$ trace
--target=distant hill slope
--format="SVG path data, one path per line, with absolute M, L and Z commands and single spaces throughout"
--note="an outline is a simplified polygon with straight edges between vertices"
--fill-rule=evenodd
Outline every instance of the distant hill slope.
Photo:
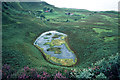
M 9 8 L 17 10 L 41 10 L 45 7 L 53 8 L 53 9 L 57 10 L 59 8 L 54 7 L 54 6 L 49 4 L 45 2 L 6 2 L 8 3 L 3 3 L 3 9 L 8 9 Z

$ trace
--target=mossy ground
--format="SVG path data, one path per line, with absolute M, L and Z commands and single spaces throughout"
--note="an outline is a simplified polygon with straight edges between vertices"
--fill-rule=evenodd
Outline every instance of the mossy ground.
M 90 66 L 94 66 L 91 64 L 96 62 L 100 60 L 103 58 L 107 58 L 108 56 L 116 54 L 118 51 L 118 45 L 117 47 L 118 41 L 117 42 L 118 35 L 117 29 L 118 31 L 117 20 L 116 18 L 118 18 L 117 12 L 112 13 L 106 12 L 94 12 L 85 10 L 67 9 L 61 9 L 48 5 L 44 5 L 40 6 L 39 3 L 9 3 L 9 2 L 5 4 L 2 4 L 3 9 L 2 10 L 2 41 L 3 39 L 2 46 L 2 63 L 11 65 L 13 68 L 17 70 L 25 66 L 35 67 L 37 68 L 41 67 L 45 67 L 50 73 L 49 69 L 58 70 L 58 71 L 63 69 L 79 69 L 86 68 Z M 70 45 L 71 45 L 75 52 L 79 60 L 77 64 L 75 66 L 71 67 L 63 67 L 51 64 L 46 61 L 42 55 L 42 54 L 33 44 L 36 38 L 42 33 L 51 30 L 56 30 L 64 33 L 68 35 L 68 40 Z M 41 13 L 45 16 L 45 20 L 44 18 L 35 18 L 37 17 L 32 14 L 28 14 L 27 10 L 34 12 L 37 10 L 41 10 L 46 6 L 54 9 L 53 13 L 44 13 L 46 12 Z M 65 12 L 69 12 L 74 13 L 76 14 L 72 16 L 68 15 L 65 15 Z M 108 36 L 115 37 L 117 39 L 113 39 L 109 38 L 111 40 L 108 40 Z M 97 28 L 97 32 L 93 30 L 93 28 Z M 105 29 L 102 32 L 101 29 Z M 95 23 L 99 23 L 100 24 L 95 24 Z

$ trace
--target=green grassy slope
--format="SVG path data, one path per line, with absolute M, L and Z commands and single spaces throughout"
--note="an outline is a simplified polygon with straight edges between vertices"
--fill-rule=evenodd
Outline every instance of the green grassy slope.
M 74 68 L 77 69 L 92 66 L 91 64 L 102 59 L 103 58 L 107 58 L 108 56 L 116 54 L 118 52 L 117 47 L 118 42 L 117 39 L 120 38 L 120 34 L 118 37 L 118 21 L 117 23 L 118 16 L 114 11 L 113 13 L 107 12 L 96 12 L 84 10 L 70 9 L 60 9 L 46 3 L 45 2 L 41 3 L 12 3 L 6 2 L 8 3 L 2 3 L 2 8 L 3 6 L 2 13 L 2 29 L 3 36 L 2 34 L 3 44 L 2 43 L 3 50 L 3 54 L 2 52 L 3 60 L 3 64 L 8 64 L 12 66 L 13 68 L 18 69 L 22 68 L 22 67 L 27 65 L 31 67 L 35 67 L 38 68 L 41 66 L 46 67 L 46 69 L 56 69 L 60 70 L 68 67 L 63 67 L 51 64 L 45 60 L 41 53 L 33 44 L 33 43 L 38 36 L 42 33 L 46 31 L 52 30 L 56 30 L 67 34 L 68 36 L 68 40 L 71 47 L 75 52 L 78 57 L 79 61 L 78 62 L 75 66 L 67 68 L 70 69 Z M 53 9 L 53 12 L 51 12 L 45 13 L 42 9 L 46 7 Z M 74 13 L 74 15 L 65 15 L 66 12 Z M 36 16 L 35 13 L 37 14 L 36 10 L 37 11 L 42 11 L 42 13 L 41 13 Z M 44 16 L 45 18 L 41 17 Z M 28 12 L 31 11 L 31 13 Z

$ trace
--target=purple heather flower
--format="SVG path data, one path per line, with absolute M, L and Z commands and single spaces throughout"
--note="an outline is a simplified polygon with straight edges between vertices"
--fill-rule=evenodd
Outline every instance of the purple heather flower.
M 10 69 L 10 68 L 9 64 L 6 68 L 9 69 Z
M 47 73 L 43 71 L 43 75 L 47 75 Z
M 29 78 L 29 76 L 26 76 L 26 78 Z
M 32 68 L 31 71 L 35 71 L 36 70 Z
M 55 78 L 66 78 L 63 76 L 62 75 L 59 71 L 55 76 Z
M 38 78 L 41 76 L 38 74 L 37 77 Z
M 29 67 L 24 67 L 24 71 L 29 70 Z

